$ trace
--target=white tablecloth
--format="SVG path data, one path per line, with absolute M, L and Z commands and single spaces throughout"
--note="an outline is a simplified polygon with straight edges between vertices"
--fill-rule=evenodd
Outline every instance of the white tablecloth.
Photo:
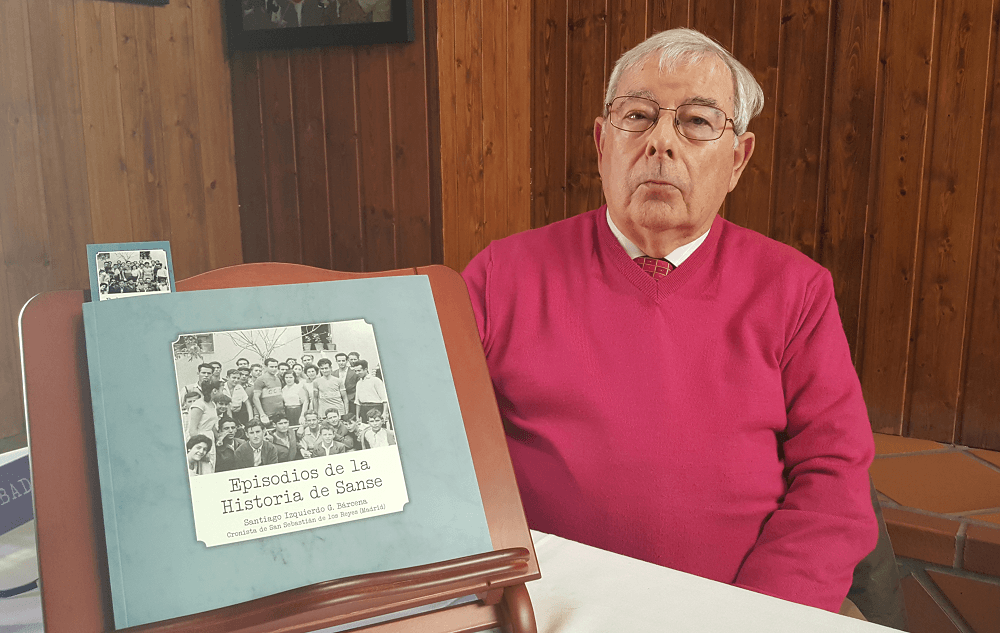
M 35 545 L 34 520 L 22 525 L 0 536 L 0 589 L 7 590 L 24 585 L 38 578 Z M 40 591 L 37 588 L 10 598 L 0 598 L 0 633 L 42 633 L 42 621 Z
M 605 633 L 611 631 L 638 633 L 645 631 L 744 633 L 838 633 L 892 631 L 887 628 L 774 598 L 593 548 L 547 534 L 532 531 L 542 578 L 527 585 L 534 609 L 539 633 Z M 16 586 L 36 578 L 34 523 L 30 522 L 0 537 L 0 589 Z M 0 633 L 42 633 L 40 595 L 37 589 L 13 598 L 0 598 Z
M 542 578 L 527 585 L 534 609 L 539 633 L 603 633 L 611 631 L 643 632 L 742 633 L 837 633 L 889 631 L 893 629 L 786 601 L 604 551 L 554 536 L 532 531 Z

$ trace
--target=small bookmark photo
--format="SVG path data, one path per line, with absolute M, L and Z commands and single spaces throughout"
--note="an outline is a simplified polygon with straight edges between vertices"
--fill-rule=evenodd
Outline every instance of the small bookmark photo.
M 172 292 L 174 285 L 174 273 L 169 242 L 165 241 L 142 242 L 87 245 L 88 266 L 90 275 L 91 297 L 101 301 L 120 298 Z

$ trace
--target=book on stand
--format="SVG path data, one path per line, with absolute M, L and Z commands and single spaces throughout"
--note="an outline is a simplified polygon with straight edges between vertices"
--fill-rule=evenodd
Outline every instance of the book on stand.
M 273 286 L 161 293 L 82 305 L 108 570 L 115 628 L 126 628 L 213 610 L 329 580 L 419 566 L 493 551 L 490 534 L 430 284 L 426 276 L 414 275 Z M 355 352 L 368 366 L 339 367 L 339 355 Z M 231 368 L 236 370 L 237 381 L 218 399 Z M 238 433 L 234 438 L 220 421 L 234 419 Z M 343 378 L 352 371 L 356 379 L 349 394 Z M 252 372 L 249 380 L 238 380 L 243 364 Z M 307 366 L 320 372 L 308 382 Z M 271 371 L 272 359 L 288 366 Z M 305 414 L 316 410 L 320 424 Z

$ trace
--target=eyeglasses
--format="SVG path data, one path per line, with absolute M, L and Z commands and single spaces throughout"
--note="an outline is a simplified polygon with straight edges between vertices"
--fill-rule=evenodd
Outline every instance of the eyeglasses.
M 678 133 L 691 140 L 704 141 L 712 141 L 721 138 L 725 131 L 729 121 L 735 125 L 732 119 L 725 116 L 725 112 L 715 107 L 701 104 L 683 104 L 675 108 L 663 108 L 654 100 L 636 96 L 619 96 L 607 105 L 610 123 L 615 127 L 624 131 L 640 133 L 648 130 L 655 126 L 659 119 L 660 111 L 673 111 L 675 114 L 673 122 Z

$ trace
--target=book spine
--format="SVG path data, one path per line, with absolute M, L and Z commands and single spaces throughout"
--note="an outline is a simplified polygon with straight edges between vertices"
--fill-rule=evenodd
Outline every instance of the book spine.
M 117 525 L 115 493 L 105 409 L 101 355 L 101 334 L 99 330 L 100 325 L 95 303 L 83 304 L 84 325 L 94 422 L 95 445 L 96 449 L 107 556 L 107 560 L 114 618 L 116 630 L 128 627 L 126 602 L 124 597 L 126 589 L 123 579 Z

